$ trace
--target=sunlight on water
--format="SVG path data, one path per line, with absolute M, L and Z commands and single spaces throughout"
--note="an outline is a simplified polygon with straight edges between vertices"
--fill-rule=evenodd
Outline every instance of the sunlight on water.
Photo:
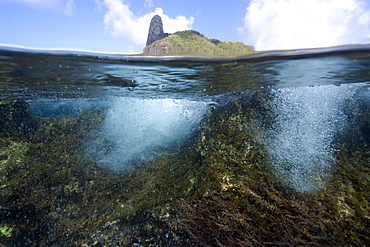
M 198 126 L 208 107 L 206 103 L 198 101 L 170 99 L 146 99 L 122 97 L 114 99 L 105 119 L 102 132 L 102 138 L 109 146 L 104 152 L 101 162 L 114 170 L 124 170 L 127 166 L 127 162 L 136 159 L 147 161 L 153 158 L 160 148 L 160 153 L 170 151 L 169 146 L 174 147 L 179 147 L 191 134 Z
M 347 117 L 344 113 L 345 102 L 354 95 L 355 91 L 351 85 L 347 85 L 337 86 L 329 85 L 325 86 L 291 88 L 287 88 L 275 90 L 271 92 L 274 98 L 275 121 L 270 129 L 266 134 L 267 136 L 265 142 L 270 154 L 271 164 L 281 177 L 285 180 L 298 191 L 304 192 L 319 188 L 324 185 L 324 179 L 328 174 L 334 158 L 335 145 L 333 143 L 336 134 L 344 129 L 347 122 Z

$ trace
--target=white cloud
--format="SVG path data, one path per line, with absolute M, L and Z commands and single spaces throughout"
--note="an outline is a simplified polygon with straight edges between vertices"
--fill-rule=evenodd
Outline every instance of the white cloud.
M 74 14 L 73 10 L 74 4 L 74 0 L 0 0 L 1 1 L 16 2 L 39 8 L 43 8 L 50 9 L 56 11 L 60 11 L 69 16 L 73 15 Z
M 144 4 L 144 8 L 145 7 L 151 8 L 154 7 L 154 4 L 152 0 L 145 0 Z
M 95 6 L 97 11 L 100 12 L 101 11 L 104 4 L 104 3 L 99 0 L 94 0 Z
M 254 45 L 257 50 L 284 49 L 307 48 L 331 46 L 346 44 L 361 43 L 370 43 L 370 11 L 366 7 L 366 3 L 360 0 L 302 0 L 298 1 L 284 0 L 252 0 L 246 10 L 244 27 L 239 27 L 238 32 L 243 36 L 245 43 Z
M 73 10 L 74 4 L 74 0 L 66 0 L 65 7 L 65 13 L 70 16 L 74 14 Z
M 122 38 L 141 49 L 145 46 L 151 18 L 155 15 L 161 16 L 164 28 L 164 32 L 171 33 L 191 29 L 194 21 L 193 17 L 187 18 L 183 16 L 178 16 L 174 19 L 164 14 L 162 8 L 156 8 L 154 12 L 151 12 L 141 16 L 137 16 L 130 10 L 128 5 L 123 3 L 121 0 L 104 0 L 105 4 L 108 10 L 107 11 L 104 18 L 104 24 L 112 36 Z

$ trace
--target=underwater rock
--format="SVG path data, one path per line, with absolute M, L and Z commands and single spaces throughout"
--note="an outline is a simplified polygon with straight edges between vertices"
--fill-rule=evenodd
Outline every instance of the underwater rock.
M 117 77 L 107 74 L 108 78 L 104 80 L 108 85 L 113 86 L 130 87 L 137 87 L 138 85 L 135 80 L 131 79 L 121 78 L 122 77 Z
M 338 154 L 338 165 L 323 190 L 300 193 L 291 188 L 280 179 L 269 162 L 268 151 L 261 138 L 256 132 L 259 127 L 262 131 L 272 126 L 274 122 L 273 104 L 266 90 L 227 95 L 217 98 L 215 106 L 208 106 L 204 115 L 195 112 L 198 120 L 195 126 L 199 126 L 188 138 L 184 146 L 178 146 L 176 152 L 166 152 L 148 161 L 139 161 L 128 173 L 119 173 L 100 167 L 95 156 L 86 151 L 86 142 L 103 131 L 106 119 L 132 119 L 133 115 L 115 110 L 111 112 L 93 110 L 53 117 L 39 118 L 39 128 L 32 141 L 20 142 L 21 138 L 0 138 L 0 176 L 2 180 L 0 216 L 0 246 L 25 246 L 38 240 L 40 246 L 263 246 L 367 246 L 370 240 L 369 168 L 370 152 L 367 145 L 349 155 L 341 150 Z M 160 110 L 163 103 L 187 106 L 184 102 L 163 100 L 158 102 L 146 101 L 141 106 L 160 122 L 164 121 L 150 105 Z M 134 106 L 138 103 L 126 99 L 117 101 L 111 110 Z M 19 101 L 20 109 L 16 107 L 14 111 L 25 111 L 27 104 Z M 169 134 L 185 131 L 176 128 Z M 127 131 L 134 129 L 137 125 L 135 121 Z M 8 109 L 13 104 L 8 102 L 7 108 L 2 104 L 3 109 Z M 171 117 L 178 115 L 179 111 L 172 111 Z M 1 115 L 9 117 L 4 110 Z M 141 140 L 149 139 L 145 135 Z M 132 141 L 124 143 L 133 145 Z
M 17 100 L 5 100 L 0 102 L 0 134 L 7 136 L 19 136 L 26 135 L 34 133 L 37 129 L 37 122 L 36 118 L 30 111 L 29 105 L 25 101 Z
M 181 219 L 179 228 L 190 235 L 189 246 L 277 246 L 282 244 L 292 246 L 328 246 L 363 245 L 369 241 L 369 195 L 369 170 L 366 166 L 370 160 L 366 154 L 370 154 L 368 148 L 349 156 L 344 151 L 339 151 L 338 165 L 331 167 L 334 171 L 325 184 L 325 189 L 301 192 L 284 180 L 270 162 L 268 145 L 264 145 L 263 136 L 258 135 L 257 131 L 264 131 L 274 125 L 274 102 L 270 100 L 271 93 L 257 92 L 229 95 L 229 101 L 224 97 L 203 122 L 195 148 L 199 153 L 199 166 L 191 179 L 191 190 L 192 196 L 178 201 L 176 214 Z

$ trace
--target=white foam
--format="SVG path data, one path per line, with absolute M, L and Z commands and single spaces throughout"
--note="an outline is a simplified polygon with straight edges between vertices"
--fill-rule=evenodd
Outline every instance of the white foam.
M 104 123 L 102 133 L 103 138 L 111 144 L 110 150 L 105 150 L 105 154 L 102 154 L 102 163 L 117 171 L 126 169 L 128 161 L 140 159 L 146 161 L 153 158 L 158 150 L 162 152 L 171 146 L 174 147 L 181 145 L 192 132 L 199 126 L 200 122 L 208 107 L 207 103 L 199 101 L 194 101 L 183 99 L 179 100 L 175 99 L 146 99 L 124 97 L 115 99 L 107 113 Z
M 274 100 L 275 121 L 270 130 L 268 130 L 265 139 L 265 144 L 270 154 L 270 158 L 271 164 L 278 174 L 298 191 L 304 192 L 319 188 L 324 185 L 324 179 L 328 176 L 330 167 L 333 163 L 335 147 L 333 145 L 335 134 L 344 129 L 347 119 L 343 109 L 346 100 L 350 99 L 354 95 L 354 90 L 349 90 L 351 86 L 347 85 L 337 86 L 330 85 L 326 86 L 287 88 L 273 90 L 272 93 Z

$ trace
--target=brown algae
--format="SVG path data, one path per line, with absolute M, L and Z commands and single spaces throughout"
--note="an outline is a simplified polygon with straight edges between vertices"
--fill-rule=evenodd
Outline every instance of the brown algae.
M 318 246 L 341 245 L 363 246 L 370 242 L 370 172 L 369 168 L 370 150 L 364 145 L 355 152 L 339 151 L 337 155 L 337 164 L 323 189 L 306 193 L 299 193 L 288 187 L 276 176 L 267 161 L 267 151 L 250 128 L 262 114 L 270 114 L 268 101 L 262 92 L 254 92 L 250 97 L 254 100 L 246 101 L 237 96 L 224 105 L 213 108 L 206 116 L 198 133 L 179 151 L 160 156 L 150 162 L 134 161 L 132 170 L 119 174 L 97 165 L 92 156 L 86 153 L 86 143 L 97 135 L 104 118 L 104 112 L 90 110 L 75 114 L 44 118 L 31 118 L 34 131 L 32 135 L 8 129 L 1 134 L 0 161 L 1 188 L 0 209 L 0 242 L 2 246 L 152 246 L 287 246 L 310 245 Z

